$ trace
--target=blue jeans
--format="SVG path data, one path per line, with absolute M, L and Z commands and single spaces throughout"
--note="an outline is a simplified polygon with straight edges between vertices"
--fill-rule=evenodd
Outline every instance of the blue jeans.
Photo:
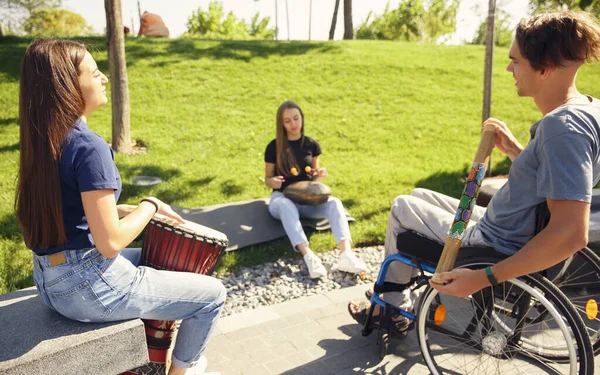
M 52 266 L 47 256 L 38 256 L 34 254 L 34 280 L 43 302 L 51 308 L 68 318 L 84 322 L 106 322 L 137 318 L 160 320 L 182 320 L 177 336 L 172 356 L 172 363 L 179 367 L 188 368 L 196 364 L 205 348 L 225 302 L 226 290 L 219 280 L 205 275 L 183 272 L 162 271 L 139 265 L 141 258 L 141 249 L 124 249 L 117 257 L 109 258 L 104 256 L 95 248 L 63 251 L 66 262 L 59 265 Z
M 300 220 L 301 217 L 310 218 L 327 218 L 337 243 L 343 240 L 347 240 L 351 241 L 351 237 L 348 223 L 342 202 L 337 198 L 333 197 L 329 197 L 328 201 L 322 204 L 316 205 L 304 205 L 295 203 L 284 196 L 282 192 L 274 191 L 272 194 L 269 205 L 269 213 L 275 218 L 281 220 L 285 231 L 295 250 L 297 245 L 303 243 L 308 244 L 308 240 L 303 230 Z

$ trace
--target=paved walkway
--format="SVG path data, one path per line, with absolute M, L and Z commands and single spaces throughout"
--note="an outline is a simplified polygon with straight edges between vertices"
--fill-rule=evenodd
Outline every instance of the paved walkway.
M 392 339 L 390 354 L 379 361 L 375 330 L 370 336 L 364 337 L 360 334 L 361 327 L 347 313 L 347 302 L 352 299 L 357 300 L 364 299 L 365 285 L 358 286 L 332 291 L 325 294 L 301 298 L 276 305 L 265 307 L 226 317 L 221 319 L 206 352 L 209 364 L 207 371 L 219 371 L 223 375 L 260 375 L 277 374 L 294 375 L 375 374 L 379 375 L 398 374 L 417 375 L 430 373 L 423 362 L 416 340 L 416 334 L 413 329 L 405 340 Z M 600 360 L 596 358 L 595 373 L 600 374 Z
M 422 362 L 421 355 L 417 345 L 415 332 L 411 331 L 406 340 L 392 340 L 390 347 L 390 354 L 381 362 L 378 357 L 378 347 L 376 343 L 376 331 L 366 338 L 359 333 L 361 328 L 347 313 L 347 304 L 350 299 L 365 299 L 364 292 L 367 288 L 364 284 L 353 287 L 332 291 L 325 294 L 301 298 L 276 305 L 265 307 L 226 317 L 220 320 L 214 335 L 210 342 L 206 353 L 209 363 L 208 371 L 219 371 L 223 375 L 312 374 L 317 375 L 366 373 L 371 374 L 428 374 L 429 372 Z

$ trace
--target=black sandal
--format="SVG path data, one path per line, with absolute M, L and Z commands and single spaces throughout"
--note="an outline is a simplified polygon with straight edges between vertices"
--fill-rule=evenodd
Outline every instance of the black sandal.
M 413 328 L 412 320 L 411 322 L 408 318 L 404 318 L 397 321 L 392 320 L 391 332 L 393 337 L 403 338 L 408 335 L 408 331 Z M 350 302 L 348 305 L 348 311 L 354 320 L 362 326 L 364 326 L 368 313 L 370 306 L 369 302 L 363 301 L 359 303 L 359 310 L 355 313 L 353 313 L 350 307 Z M 371 328 L 379 328 L 380 318 L 380 314 L 371 316 Z M 401 314 L 395 313 L 392 315 L 392 319 L 399 318 Z
M 348 311 L 352 318 L 358 323 L 363 326 L 365 324 L 370 306 L 369 302 L 363 301 L 359 303 L 357 312 L 353 313 L 350 307 L 350 303 L 348 303 Z M 372 326 L 376 328 L 379 326 L 379 315 L 375 315 L 377 316 L 372 316 L 371 321 Z

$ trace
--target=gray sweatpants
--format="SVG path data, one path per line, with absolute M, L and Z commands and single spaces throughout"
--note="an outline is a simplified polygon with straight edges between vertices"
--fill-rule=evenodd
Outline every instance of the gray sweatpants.
M 443 244 L 446 240 L 449 229 L 454 219 L 460 200 L 426 189 L 418 188 L 412 191 L 410 195 L 401 195 L 396 197 L 392 205 L 387 225 L 385 245 L 385 256 L 397 253 L 396 244 L 398 234 L 410 230 L 417 232 L 435 241 Z M 486 209 L 476 205 L 471 218 L 462 240 L 462 246 L 491 246 L 484 241 L 481 233 L 476 224 L 484 214 Z M 388 269 L 385 281 L 403 284 L 408 282 L 418 274 L 418 270 L 403 263 L 393 262 Z M 408 288 L 402 293 L 396 292 L 386 293 L 384 300 L 403 309 L 410 309 L 418 296 L 417 292 L 412 294 Z

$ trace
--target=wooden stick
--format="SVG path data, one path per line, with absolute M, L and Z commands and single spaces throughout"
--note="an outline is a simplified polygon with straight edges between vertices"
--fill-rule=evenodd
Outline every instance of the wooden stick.
M 471 217 L 480 186 L 488 166 L 490 155 L 494 146 L 495 132 L 495 126 L 488 124 L 483 127 L 481 139 L 474 160 L 472 168 L 470 172 L 462 194 L 460 198 L 455 219 L 452 224 L 439 261 L 436 269 L 436 273 L 449 271 L 453 269 L 462 241 L 463 234 L 466 229 Z

